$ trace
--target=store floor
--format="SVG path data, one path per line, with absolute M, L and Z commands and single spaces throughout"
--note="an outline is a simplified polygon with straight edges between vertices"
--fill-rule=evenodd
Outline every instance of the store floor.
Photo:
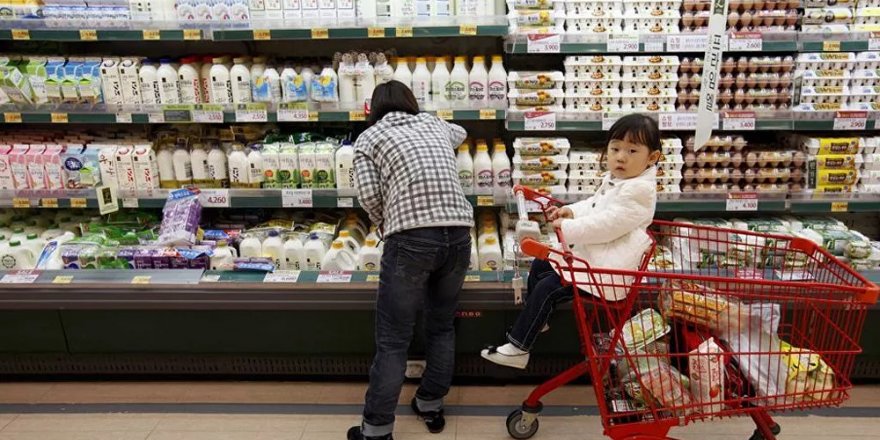
M 314 440 L 345 439 L 345 430 L 358 422 L 365 384 L 243 382 L 76 382 L 72 383 L 0 383 L 0 440 Z M 518 404 L 531 388 L 527 386 L 501 386 L 493 387 L 463 386 L 454 388 L 448 399 L 449 414 L 446 432 L 439 435 L 430 435 L 405 406 L 400 407 L 395 436 L 397 440 L 506 440 L 505 415 Z M 880 385 L 857 386 L 850 401 L 844 408 L 816 411 L 809 414 L 793 413 L 777 418 L 783 428 L 782 439 L 813 440 L 825 439 L 859 440 L 880 438 Z M 601 426 L 592 389 L 583 385 L 566 387 L 547 397 L 540 430 L 535 439 L 560 440 L 601 439 Z M 754 427 L 747 418 L 724 421 L 701 423 L 673 431 L 675 437 L 681 439 L 748 439 Z M 415 388 L 408 384 L 400 403 L 407 403 Z

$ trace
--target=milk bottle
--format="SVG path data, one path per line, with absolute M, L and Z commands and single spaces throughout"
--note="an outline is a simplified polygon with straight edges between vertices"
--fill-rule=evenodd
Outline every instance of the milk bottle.
M 412 90 L 418 103 L 423 105 L 430 100 L 432 76 L 430 72 L 428 71 L 426 58 L 422 57 L 417 58 L 416 67 L 412 75 Z
M 474 168 L 476 188 L 475 193 L 478 195 L 489 195 L 493 193 L 494 182 L 493 165 L 492 160 L 488 153 L 488 147 L 485 141 L 478 141 L 476 149 L 476 153 L 474 157 Z
M 474 161 L 470 153 L 470 145 L 466 142 L 458 147 L 457 166 L 460 182 L 465 194 L 469 195 L 473 194 L 475 185 L 474 180 Z

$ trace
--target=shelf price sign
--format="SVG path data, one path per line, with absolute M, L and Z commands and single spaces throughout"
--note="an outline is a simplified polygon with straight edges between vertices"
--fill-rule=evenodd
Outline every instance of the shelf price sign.
M 11 31 L 12 39 L 17 41 L 26 40 L 30 40 L 30 36 L 29 31 L 28 29 L 12 29 Z
M 461 26 L 460 24 L 459 34 L 462 35 L 469 36 L 473 36 L 477 35 L 477 26 L 474 24 L 462 24 Z
M 268 122 L 268 113 L 266 103 L 250 103 L 248 104 L 237 104 L 235 112 L 236 118 L 236 122 Z
M 368 38 L 385 38 L 385 28 L 383 27 L 369 27 L 368 30 Z
M 313 199 L 313 193 L 311 189 L 282 189 L 282 206 L 286 208 L 312 208 L 314 204 Z
M 395 36 L 401 38 L 399 37 L 406 38 L 413 37 L 413 30 L 412 26 L 400 26 L 395 28 Z
M 200 192 L 199 197 L 202 207 L 227 208 L 231 206 L 229 191 L 228 189 L 202 189 Z
M 756 117 L 755 112 L 742 111 L 744 112 L 724 112 L 723 129 L 727 131 L 754 131 L 756 128 Z
M 728 193 L 728 197 L 726 203 L 726 211 L 757 211 L 759 205 L 757 193 Z
M 640 46 L 640 38 L 638 34 L 610 34 L 606 44 L 608 52 L 620 53 L 639 52 Z
M 156 29 L 144 29 L 142 33 L 142 36 L 143 40 L 150 40 L 152 41 L 161 40 L 161 35 L 160 30 Z
M 8 112 L 3 114 L 5 123 L 22 123 L 22 117 L 21 113 L 15 112 Z
M 833 128 L 835 131 L 840 130 L 844 131 L 857 130 L 866 130 L 868 112 L 864 111 L 838 111 L 835 116 Z
M 454 114 L 453 110 L 445 109 L 441 109 L 443 110 L 437 110 L 436 112 L 436 116 L 441 119 L 446 120 L 451 120 L 454 118 Z
M 524 129 L 527 131 L 556 131 L 556 115 L 552 112 L 524 112 Z
M 705 52 L 708 47 L 708 39 L 706 35 L 671 35 L 667 37 L 667 52 Z
M 352 273 L 344 271 L 326 271 L 319 274 L 316 281 L 318 283 L 350 283 L 352 278 Z
M 561 36 L 558 34 L 529 34 L 527 37 L 527 53 L 560 53 L 561 49 Z
M 93 29 L 84 29 L 79 31 L 81 41 L 98 41 L 98 36 L 97 31 Z
M 265 283 L 296 283 L 298 280 L 300 275 L 300 271 L 290 270 L 278 270 L 266 274 L 263 281 Z
M 729 36 L 728 45 L 728 51 L 763 51 L 763 41 L 761 33 L 734 33 Z
M 224 123 L 224 114 L 222 105 L 198 104 L 194 106 L 192 113 L 192 121 L 198 123 Z
M 280 122 L 308 122 L 310 116 L 307 104 L 305 103 L 283 103 L 278 105 L 277 116 L 277 120 Z
M 36 271 L 26 270 L 20 270 L 7 273 L 0 279 L 0 283 L 7 284 L 31 284 L 35 282 L 40 275 L 40 272 Z
M 271 40 L 272 36 L 271 35 L 271 31 L 268 29 L 254 29 L 252 32 L 254 41 L 255 40 Z
M 201 30 L 197 29 L 185 29 L 183 32 L 183 36 L 184 40 L 201 40 Z

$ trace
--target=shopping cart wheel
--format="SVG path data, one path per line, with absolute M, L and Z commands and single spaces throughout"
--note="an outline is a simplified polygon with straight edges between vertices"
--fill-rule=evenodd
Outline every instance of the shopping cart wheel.
M 774 424 L 774 425 L 770 427 L 771 431 L 772 432 L 774 436 L 779 435 L 781 432 L 781 426 L 778 424 Z M 753 434 L 754 435 L 750 437 L 750 440 L 764 440 L 764 438 L 760 431 L 756 429 Z
M 537 418 L 537 414 L 534 414 L 535 417 L 530 424 L 526 425 L 523 420 L 524 414 L 521 408 L 510 413 L 507 419 L 507 428 L 510 436 L 515 439 L 528 439 L 534 436 L 539 427 L 539 422 Z

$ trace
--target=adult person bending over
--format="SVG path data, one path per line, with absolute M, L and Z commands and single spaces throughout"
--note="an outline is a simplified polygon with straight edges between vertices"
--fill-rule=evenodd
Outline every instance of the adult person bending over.
M 411 402 L 412 408 L 425 422 L 430 432 L 438 433 L 444 429 L 443 400 L 450 387 L 454 368 L 455 343 L 454 320 L 458 297 L 470 260 L 470 229 L 474 224 L 472 207 L 465 197 L 458 178 L 455 150 L 465 139 L 467 132 L 463 128 L 419 111 L 418 103 L 409 88 L 399 81 L 393 81 L 377 86 L 372 96 L 369 128 L 360 135 L 355 144 L 355 178 L 360 202 L 386 240 L 381 261 L 380 278 L 376 306 L 376 353 L 370 372 L 370 384 L 366 394 L 362 425 L 353 427 L 348 432 L 348 440 L 374 439 L 391 440 L 396 408 L 404 379 L 408 348 L 411 342 L 417 313 L 423 303 L 426 340 L 426 367 L 420 386 Z

